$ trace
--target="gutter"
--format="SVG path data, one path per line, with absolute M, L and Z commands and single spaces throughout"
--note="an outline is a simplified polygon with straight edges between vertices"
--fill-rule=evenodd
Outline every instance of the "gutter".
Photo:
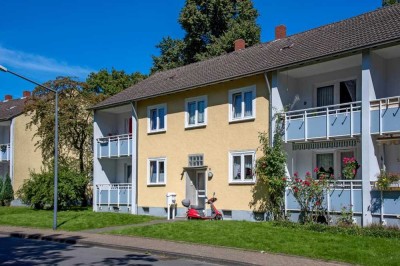
M 269 116 L 268 114 L 269 120 L 268 130 L 269 132 L 269 137 L 268 135 L 270 147 L 274 146 L 273 145 L 273 138 L 272 133 L 273 135 L 272 123 L 273 119 L 272 112 L 272 93 L 271 86 L 268 79 L 267 72 L 264 72 L 264 76 L 268 92 L 269 96 Z
M 263 74 L 267 72 L 278 71 L 283 68 L 288 69 L 303 66 L 310 64 L 314 62 L 327 61 L 333 58 L 337 58 L 344 57 L 348 54 L 353 54 L 361 52 L 366 49 L 377 48 L 383 48 L 388 45 L 394 43 L 400 43 L 400 38 L 396 38 L 376 43 L 367 45 L 343 51 L 328 54 L 292 63 L 279 65 L 274 67 L 261 70 L 258 70 L 241 75 L 237 76 L 233 76 L 207 83 L 199 84 L 192 86 L 154 95 L 143 97 L 135 98 L 120 102 L 108 104 L 103 106 L 95 107 L 94 106 L 87 109 L 87 110 L 91 110 L 106 109 L 110 107 L 117 106 L 129 103 L 133 101 L 140 101 L 176 93 L 203 87 L 217 84 L 229 81 L 256 75 Z

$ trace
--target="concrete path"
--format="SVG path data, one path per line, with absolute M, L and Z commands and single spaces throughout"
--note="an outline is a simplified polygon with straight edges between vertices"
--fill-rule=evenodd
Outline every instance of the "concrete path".
M 53 230 L 18 227 L 0 226 L 0 235 L 4 236 L 53 241 L 70 244 L 80 244 L 92 246 L 112 248 L 122 250 L 175 257 L 205 261 L 212 263 L 231 265 L 280 265 L 285 266 L 292 265 L 299 266 L 308 265 L 312 266 L 317 265 L 345 265 L 339 263 L 316 260 L 300 257 L 276 254 L 271 254 L 232 248 L 228 248 L 213 246 L 201 245 L 147 238 L 109 235 L 84 232 L 53 231 Z

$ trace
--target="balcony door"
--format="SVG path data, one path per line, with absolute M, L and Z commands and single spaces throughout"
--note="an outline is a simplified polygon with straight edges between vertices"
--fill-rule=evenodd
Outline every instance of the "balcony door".
M 340 82 L 340 104 L 353 102 L 356 101 L 356 80 L 350 80 L 346 81 Z
M 125 169 L 125 177 L 126 183 L 130 184 L 131 182 L 132 184 L 132 165 L 126 164 Z

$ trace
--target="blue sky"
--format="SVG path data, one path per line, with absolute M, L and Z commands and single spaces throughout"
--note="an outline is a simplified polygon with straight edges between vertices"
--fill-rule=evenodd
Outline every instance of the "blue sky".
M 59 76 L 75 76 L 82 80 L 91 72 L 105 68 L 123 70 L 129 73 L 136 71 L 148 73 L 152 63 L 151 55 L 158 55 L 158 50 L 154 47 L 163 37 L 169 35 L 175 38 L 182 38 L 184 34 L 177 21 L 180 11 L 184 4 L 185 0 L 152 0 L 146 1 L 124 0 L 66 0 L 62 1 L 46 0 L 1 0 L 0 13 L 0 64 L 16 72 L 41 83 Z M 286 24 L 288 35 L 297 33 L 374 10 L 381 6 L 381 0 L 377 0 L 293 1 L 252 0 L 260 15 L 258 22 L 262 30 L 262 43 L 274 39 L 274 26 L 281 24 Z M 32 90 L 34 86 L 9 74 L 0 72 L 0 100 L 7 94 L 11 94 L 14 98 L 21 97 L 23 90 Z

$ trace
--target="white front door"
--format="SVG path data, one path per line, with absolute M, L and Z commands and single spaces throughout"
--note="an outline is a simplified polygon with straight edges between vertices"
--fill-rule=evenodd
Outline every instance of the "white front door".
M 205 208 L 206 195 L 206 181 L 205 172 L 203 171 L 200 171 L 196 172 L 196 185 L 197 203 L 198 207 Z

